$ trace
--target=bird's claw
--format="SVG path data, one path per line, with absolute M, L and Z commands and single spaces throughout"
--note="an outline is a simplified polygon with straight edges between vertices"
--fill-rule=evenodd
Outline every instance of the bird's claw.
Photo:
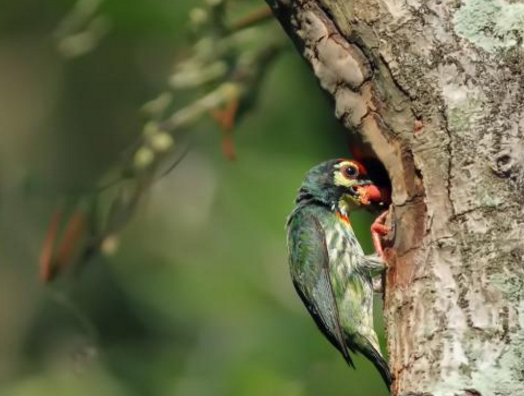
M 384 211 L 380 216 L 378 216 L 371 226 L 371 233 L 374 246 L 377 253 L 384 260 L 384 251 L 382 245 L 381 237 L 385 235 L 389 232 L 389 227 L 384 224 L 388 213 L 388 211 Z

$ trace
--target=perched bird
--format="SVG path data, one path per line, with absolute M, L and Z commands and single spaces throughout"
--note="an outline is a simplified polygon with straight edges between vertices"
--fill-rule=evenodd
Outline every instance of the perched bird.
M 365 255 L 354 233 L 348 217 L 351 210 L 365 207 L 369 209 L 386 205 L 384 193 L 368 179 L 366 170 L 357 160 L 337 159 L 321 163 L 308 172 L 296 198 L 296 205 L 287 222 L 288 251 L 291 276 L 298 294 L 321 331 L 342 354 L 348 364 L 355 368 L 349 352 L 360 352 L 374 364 L 389 388 L 392 380 L 387 364 L 381 353 L 373 322 L 373 277 L 386 269 L 381 254 Z M 387 226 L 376 223 L 372 228 L 377 233 L 387 233 Z M 381 215 L 379 221 L 384 222 L 385 215 Z

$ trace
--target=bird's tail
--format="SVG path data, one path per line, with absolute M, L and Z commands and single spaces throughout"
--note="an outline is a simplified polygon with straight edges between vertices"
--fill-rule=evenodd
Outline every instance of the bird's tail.
M 379 372 L 385 383 L 389 390 L 392 383 L 392 377 L 389 369 L 387 363 L 379 351 L 378 352 L 368 340 L 366 347 L 360 350 L 363 355 L 371 361 Z

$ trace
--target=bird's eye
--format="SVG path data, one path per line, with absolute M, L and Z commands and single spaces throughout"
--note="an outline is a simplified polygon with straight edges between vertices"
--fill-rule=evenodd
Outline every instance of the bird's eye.
M 359 175 L 359 171 L 358 167 L 352 164 L 350 164 L 343 168 L 342 169 L 342 173 L 348 178 L 354 179 L 358 177 Z

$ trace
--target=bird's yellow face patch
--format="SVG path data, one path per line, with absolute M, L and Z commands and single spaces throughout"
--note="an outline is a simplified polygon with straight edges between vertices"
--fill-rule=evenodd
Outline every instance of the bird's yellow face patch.
M 358 180 L 359 176 L 366 173 L 364 168 L 359 163 L 349 160 L 345 160 L 335 164 L 334 169 L 333 180 L 335 185 L 345 187 L 349 189 L 350 188 L 358 185 Z
M 349 190 L 348 193 L 343 195 L 341 202 L 349 208 L 353 207 L 357 207 L 362 204 L 360 195 L 360 190 L 361 178 L 367 174 L 365 168 L 358 162 L 350 160 L 343 160 L 334 165 L 333 182 L 336 186 L 344 187 L 345 189 Z

